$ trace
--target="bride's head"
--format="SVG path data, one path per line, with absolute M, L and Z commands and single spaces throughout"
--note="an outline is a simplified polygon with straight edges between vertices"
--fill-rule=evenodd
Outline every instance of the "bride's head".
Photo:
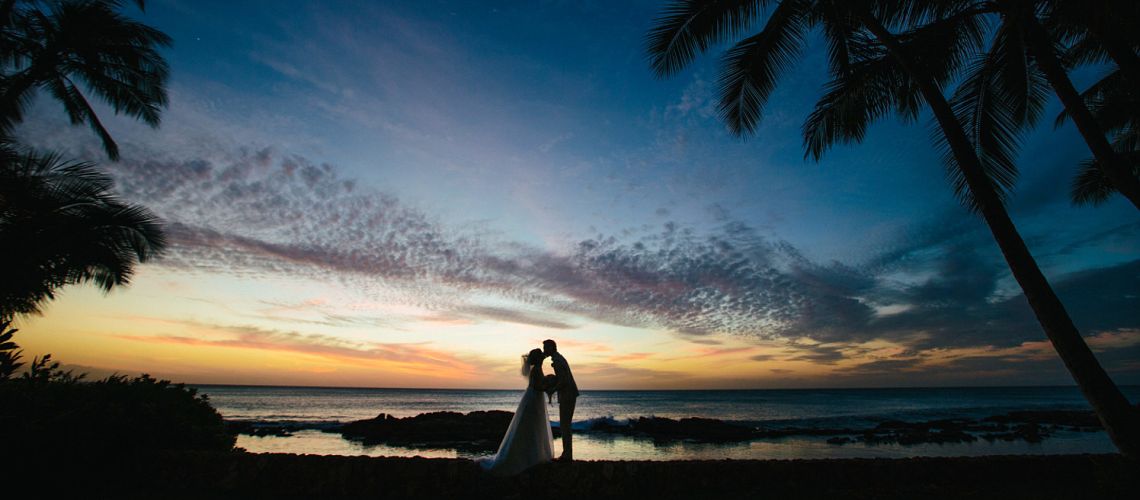
M 533 349 L 526 355 L 522 356 L 522 368 L 521 373 L 525 376 L 529 375 L 532 367 L 541 364 L 544 357 L 542 350 L 538 349 Z

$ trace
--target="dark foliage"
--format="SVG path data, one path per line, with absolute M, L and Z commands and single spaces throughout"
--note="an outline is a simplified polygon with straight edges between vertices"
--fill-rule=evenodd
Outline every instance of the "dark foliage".
M 236 438 L 226 431 L 221 415 L 211 407 L 205 395 L 198 395 L 195 389 L 144 375 L 132 378 L 117 375 L 93 382 L 83 382 L 65 373 L 54 371 L 50 375 L 0 381 L 0 438 L 7 450 L 33 454 L 38 451 L 66 451 L 78 453 L 125 453 L 160 450 L 231 450 Z
M 123 14 L 125 2 L 118 0 L 59 0 L 50 2 L 30 0 L 4 0 L 0 6 L 0 132 L 8 134 L 15 125 L 21 122 L 36 93 L 41 90 L 62 104 L 73 126 L 87 124 L 100 139 L 109 158 L 119 160 L 118 146 L 95 112 L 90 97 L 96 97 L 111 107 L 115 112 L 136 118 L 156 128 L 159 124 L 161 111 L 167 104 L 168 63 L 159 51 L 171 45 L 171 37 Z M 132 2 L 141 9 L 144 1 Z
M 0 240 L 3 250 L 0 261 L 5 277 L 0 283 L 0 319 L 39 312 L 43 304 L 53 299 L 59 288 L 72 284 L 93 283 L 105 291 L 128 284 L 136 266 L 158 256 L 166 246 L 160 219 L 144 207 L 124 202 L 112 192 L 113 183 L 110 177 L 89 163 L 65 161 L 55 155 L 24 151 L 0 138 Z
M 124 375 L 115 375 L 93 382 L 83 382 L 84 375 L 62 370 L 49 354 L 34 359 L 22 376 L 14 377 L 21 351 L 11 337 L 15 332 L 6 321 L 0 321 L 0 439 L 7 453 L 37 456 L 65 451 L 76 455 L 111 454 L 175 450 L 223 451 L 232 449 L 236 438 L 227 431 L 221 416 L 197 390 L 146 375 L 130 378 Z

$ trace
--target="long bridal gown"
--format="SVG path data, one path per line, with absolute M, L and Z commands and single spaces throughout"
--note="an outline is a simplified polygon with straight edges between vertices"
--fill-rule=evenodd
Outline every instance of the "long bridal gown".
M 550 462 L 553 458 L 553 438 L 543 392 L 538 388 L 542 379 L 540 370 L 534 370 L 538 372 L 528 377 L 530 381 L 497 452 L 494 456 L 480 458 L 476 462 L 490 473 L 503 476 L 514 475 L 530 467 L 541 463 Z

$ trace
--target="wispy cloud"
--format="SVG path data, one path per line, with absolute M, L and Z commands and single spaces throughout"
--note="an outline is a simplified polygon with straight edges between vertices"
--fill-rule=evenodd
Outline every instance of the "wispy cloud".
M 438 321 L 503 321 L 566 330 L 588 321 L 661 329 L 715 344 L 715 335 L 790 340 L 797 360 L 828 364 L 861 354 L 850 346 L 873 339 L 885 339 L 918 348 L 1018 344 L 1041 337 L 1023 297 L 1001 290 L 1008 272 L 995 254 L 982 251 L 984 234 L 947 223 L 904 239 L 863 264 L 815 263 L 789 243 L 762 236 L 755 229 L 724 214 L 721 225 L 703 232 L 668 221 L 657 228 L 582 239 L 569 248 L 540 249 L 469 230 L 450 227 L 393 196 L 340 176 L 337 167 L 266 149 L 200 159 L 125 161 L 115 172 L 124 195 L 149 205 L 167 219 L 174 250 L 165 265 L 182 269 L 261 274 L 283 273 L 362 284 L 362 290 L 387 290 L 391 296 L 431 312 Z M 1140 325 L 1136 296 L 1140 261 L 1062 276 L 1053 282 L 1082 328 L 1093 333 Z
M 331 336 L 315 334 L 304 334 L 292 331 L 270 330 L 251 326 L 215 325 L 183 320 L 182 325 L 192 328 L 195 332 L 195 336 L 175 335 L 116 335 L 121 339 L 142 342 L 176 344 L 198 346 L 277 351 L 316 356 L 339 362 L 374 365 L 378 361 L 384 361 L 388 367 L 396 366 L 409 371 L 473 371 L 478 367 L 469 359 L 464 359 L 445 351 L 428 347 L 423 344 L 401 343 L 353 342 Z

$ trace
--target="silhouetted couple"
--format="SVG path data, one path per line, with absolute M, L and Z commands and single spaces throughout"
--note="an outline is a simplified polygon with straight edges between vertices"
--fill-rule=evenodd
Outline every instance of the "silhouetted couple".
M 553 457 L 553 439 L 543 394 L 549 399 L 557 393 L 559 406 L 559 425 L 564 449 L 559 461 L 573 461 L 571 428 L 574 409 L 579 392 L 567 362 L 558 351 L 554 340 L 544 340 L 542 349 L 533 349 L 523 357 L 522 374 L 528 378 L 528 385 L 498 450 L 494 456 L 481 458 L 477 461 L 485 470 L 498 475 L 511 475 L 516 474 L 534 465 L 551 461 Z M 554 375 L 544 376 L 541 364 L 546 357 L 551 358 L 551 363 Z

